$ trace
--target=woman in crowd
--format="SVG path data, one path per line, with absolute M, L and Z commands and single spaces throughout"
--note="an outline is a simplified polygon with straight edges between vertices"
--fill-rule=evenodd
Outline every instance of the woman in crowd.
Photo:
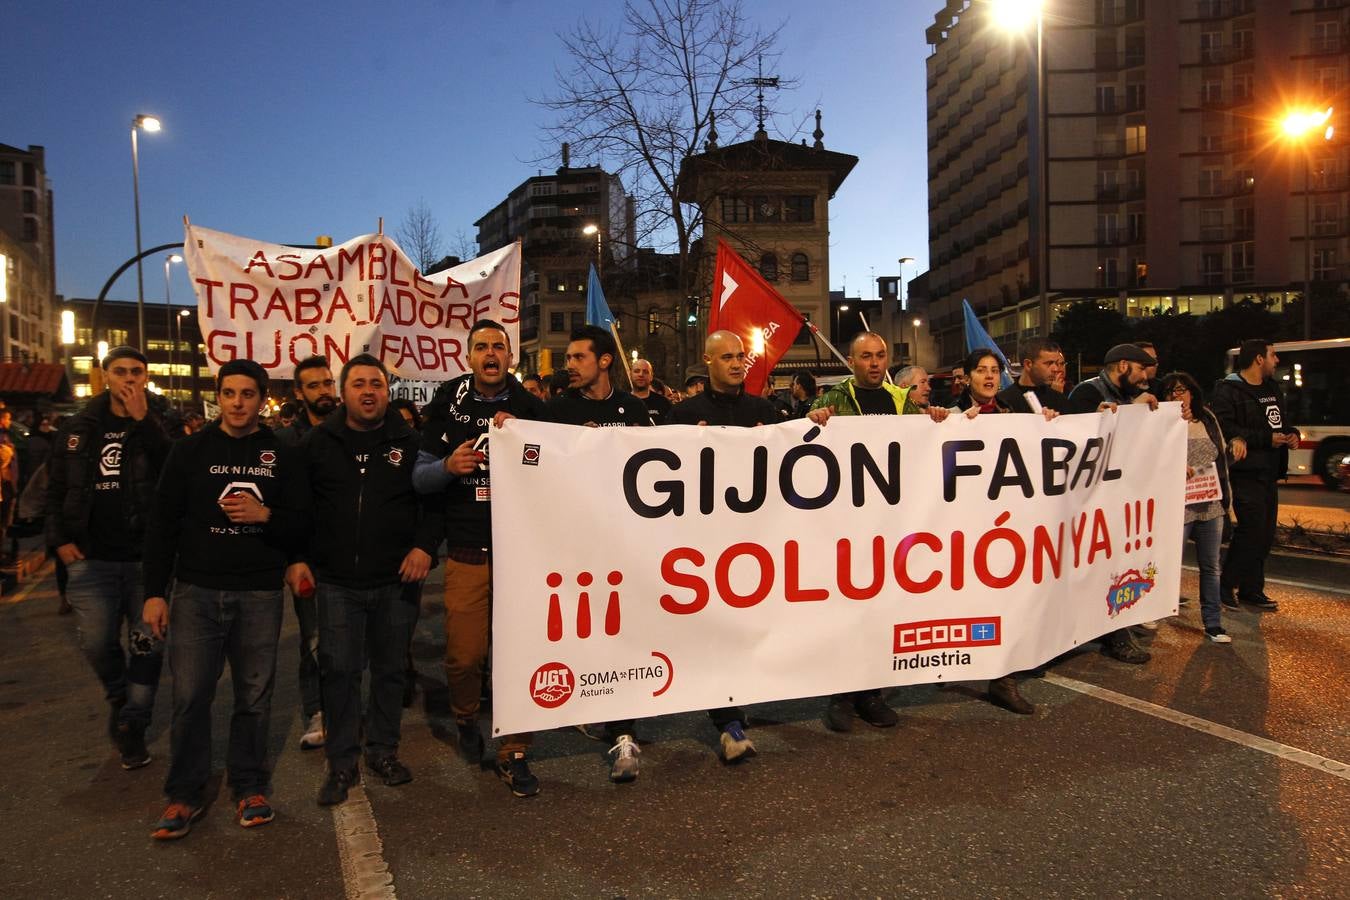
M 1220 583 L 1220 543 L 1231 500 L 1228 479 L 1228 448 L 1217 419 L 1208 408 L 1201 390 L 1194 378 L 1185 372 L 1175 372 L 1163 377 L 1161 400 L 1179 401 L 1188 427 L 1187 458 L 1187 479 L 1192 478 L 1197 471 L 1211 464 L 1216 464 L 1221 492 L 1221 499 L 1185 506 L 1183 541 L 1194 540 L 1200 577 L 1200 602 L 1202 622 L 1209 640 L 1223 645 L 1232 642 L 1221 624 Z M 1233 460 L 1242 458 L 1240 444 Z

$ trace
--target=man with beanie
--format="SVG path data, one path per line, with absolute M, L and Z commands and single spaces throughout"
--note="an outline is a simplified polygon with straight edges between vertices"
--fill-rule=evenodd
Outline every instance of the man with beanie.
M 220 418 L 175 444 L 164 466 L 145 541 L 145 600 L 142 617 L 158 638 L 165 639 L 174 686 L 170 765 L 164 788 L 169 803 L 151 836 L 160 840 L 183 838 L 207 805 L 205 791 L 211 771 L 211 707 L 221 670 L 229 661 L 234 705 L 225 766 L 239 824 L 248 829 L 273 820 L 267 750 L 278 641 L 283 614 L 282 579 L 291 551 L 307 534 L 306 492 L 298 453 L 258 421 L 267 395 L 268 376 L 256 362 L 236 359 L 223 364 L 216 375 Z
M 147 359 L 137 348 L 119 345 L 100 362 L 106 389 L 65 422 L 57 436 L 50 463 L 45 519 L 46 542 L 69 569 L 67 596 L 75 612 L 80 646 L 102 684 L 110 708 L 109 733 L 118 750 L 124 770 L 138 769 L 152 761 L 143 737 L 149 725 L 162 662 L 163 644 L 144 626 L 142 615 L 143 594 L 140 561 L 147 517 L 154 500 L 155 486 L 171 444 L 162 421 L 167 407 L 160 397 L 147 392 Z M 122 649 L 123 625 L 127 628 L 127 650 Z

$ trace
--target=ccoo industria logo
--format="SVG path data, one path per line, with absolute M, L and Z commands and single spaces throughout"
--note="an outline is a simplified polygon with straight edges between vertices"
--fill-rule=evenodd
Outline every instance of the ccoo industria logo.
M 538 705 L 546 709 L 553 709 L 561 706 L 570 698 L 575 688 L 575 679 L 572 671 L 566 664 L 559 662 L 549 662 L 539 667 L 530 679 L 530 692 L 532 700 Z
M 1131 569 L 1118 576 L 1114 576 L 1106 597 L 1108 615 L 1113 618 L 1134 605 L 1155 586 L 1157 567 L 1150 562 L 1142 573 L 1137 569 Z

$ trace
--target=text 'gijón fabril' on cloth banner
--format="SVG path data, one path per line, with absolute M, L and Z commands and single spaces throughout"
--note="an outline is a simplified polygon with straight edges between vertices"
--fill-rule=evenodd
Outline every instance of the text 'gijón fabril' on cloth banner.
M 387 234 L 363 235 L 326 248 L 295 247 L 264 242 L 189 225 L 185 234 L 185 259 L 198 303 L 198 317 L 211 371 L 233 358 L 252 358 L 277 378 L 289 378 L 297 362 L 316 354 L 326 355 L 335 370 L 352 357 L 366 352 L 381 360 L 393 375 L 413 380 L 444 381 L 467 373 L 467 334 L 474 322 L 487 317 L 505 326 L 513 346 L 519 345 L 520 247 L 518 242 L 426 277 Z
M 586 428 L 515 420 L 490 433 L 494 540 L 493 729 L 505 733 L 923 682 L 987 679 L 1030 668 L 1117 628 L 1165 617 L 1176 610 L 1182 552 L 1186 425 L 1175 403 L 1138 407 L 1045 420 L 1034 415 L 954 416 L 939 424 L 924 416 L 834 418 L 821 428 L 805 420 L 756 428 Z

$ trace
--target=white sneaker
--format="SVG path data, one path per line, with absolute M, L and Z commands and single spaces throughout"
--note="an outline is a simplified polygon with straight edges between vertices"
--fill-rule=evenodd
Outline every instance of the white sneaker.
M 1151 632 L 1156 632 L 1159 627 L 1158 622 L 1154 621 L 1141 623 L 1139 627 Z
M 625 734 L 618 737 L 616 743 L 608 752 L 616 756 L 612 766 L 610 777 L 613 782 L 620 783 L 631 782 L 637 778 L 639 770 L 638 754 L 642 751 L 630 735 Z
M 1221 628 L 1212 632 L 1208 630 L 1206 632 L 1208 638 L 1211 642 L 1221 644 L 1227 644 L 1232 643 L 1232 637 Z
M 322 711 L 316 713 L 310 718 L 300 739 L 300 749 L 315 749 L 323 747 L 325 742 L 325 732 Z

